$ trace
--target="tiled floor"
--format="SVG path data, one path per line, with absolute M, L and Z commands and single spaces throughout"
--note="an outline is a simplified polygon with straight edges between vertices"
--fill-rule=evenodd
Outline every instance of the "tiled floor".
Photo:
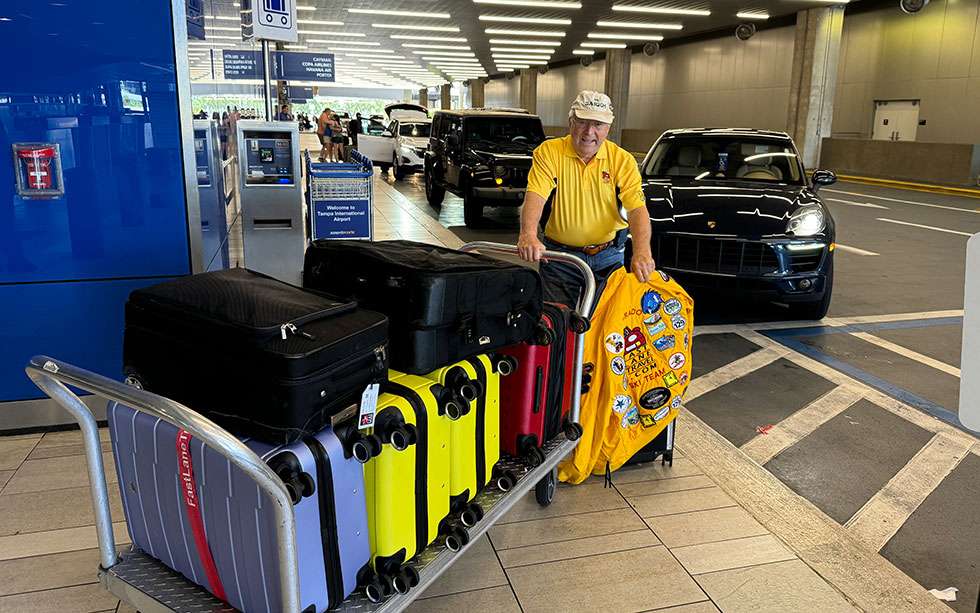
M 559 489 L 551 507 L 541 509 L 531 493 L 411 606 L 413 613 L 476 611 L 542 613 L 570 611 L 662 611 L 674 613 L 745 612 L 757 613 L 824 612 L 854 610 L 853 606 L 722 490 L 689 459 L 677 453 L 672 468 L 655 464 L 623 469 L 614 474 L 614 486 L 606 489 L 599 478 Z M 0 613 L 29 611 L 69 613 L 134 610 L 111 597 L 97 582 L 98 554 L 80 436 L 77 431 L 0 437 Z M 376 238 L 401 237 L 458 247 L 459 239 L 385 183 L 375 181 Z M 104 443 L 117 546 L 128 542 L 108 444 Z M 683 428 L 679 428 L 679 444 L 683 444 Z

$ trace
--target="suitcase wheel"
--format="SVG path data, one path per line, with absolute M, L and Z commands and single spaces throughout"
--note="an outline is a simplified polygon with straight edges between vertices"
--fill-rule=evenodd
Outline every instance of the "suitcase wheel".
M 457 552 L 461 550 L 470 541 L 468 532 L 464 529 L 458 526 L 452 528 L 446 538 L 446 546 L 450 551 Z
M 570 317 L 569 326 L 572 331 L 577 334 L 584 334 L 590 329 L 591 325 L 590 320 L 574 312 Z
M 582 426 L 578 423 L 570 422 L 565 424 L 564 431 L 565 436 L 569 440 L 577 440 L 581 437 L 584 432 Z
M 470 503 L 464 508 L 459 517 L 462 524 L 467 527 L 471 527 L 475 525 L 483 518 L 484 514 L 482 507 L 478 504 L 474 503 Z
M 468 382 L 460 384 L 457 390 L 460 396 L 466 401 L 471 402 L 477 399 L 484 391 L 483 387 L 479 381 L 470 380 Z
M 383 448 L 380 438 L 377 435 L 371 434 L 369 435 L 356 437 L 350 444 L 350 452 L 357 462 L 362 463 L 368 462 L 371 458 L 376 457 L 380 454 Z
M 536 447 L 530 447 L 524 457 L 526 463 L 533 468 L 539 466 L 545 459 L 545 455 L 541 448 L 534 446 Z
M 389 439 L 393 448 L 396 450 L 401 451 L 414 444 L 418 441 L 418 431 L 415 425 L 408 424 L 396 428 L 389 433 Z
M 465 414 L 462 407 L 455 401 L 447 401 L 444 406 L 446 414 L 450 420 L 455 421 L 461 418 Z
M 518 478 L 516 474 L 511 470 L 504 471 L 497 477 L 496 484 L 499 490 L 503 492 L 507 492 L 516 485 Z
M 554 498 L 557 486 L 557 468 L 555 468 L 543 479 L 535 486 L 535 497 L 540 506 L 545 507 L 550 505 Z
M 542 322 L 540 322 L 531 340 L 531 344 L 541 346 L 550 346 L 556 339 L 556 334 L 554 330 Z
M 499 356 L 496 361 L 495 366 L 496 372 L 502 376 L 508 376 L 517 370 L 518 363 L 516 358 L 512 356 Z
M 393 593 L 393 587 L 391 579 L 385 575 L 375 575 L 365 586 L 365 594 L 369 601 L 376 604 L 389 596 Z
M 420 578 L 417 570 L 411 566 L 403 566 L 398 573 L 391 577 L 392 586 L 395 591 L 401 594 L 406 594 L 412 588 L 418 585 Z

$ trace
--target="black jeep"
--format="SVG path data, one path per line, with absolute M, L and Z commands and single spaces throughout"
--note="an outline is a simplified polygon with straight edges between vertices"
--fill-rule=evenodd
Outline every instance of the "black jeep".
M 436 112 L 433 118 L 429 146 L 424 158 L 424 177 L 427 200 L 433 206 L 440 206 L 447 190 L 463 198 L 465 223 L 468 227 L 478 225 L 482 218 L 484 206 L 519 206 L 523 203 L 533 151 L 545 138 L 540 118 L 520 110 L 496 110 L 475 109 Z

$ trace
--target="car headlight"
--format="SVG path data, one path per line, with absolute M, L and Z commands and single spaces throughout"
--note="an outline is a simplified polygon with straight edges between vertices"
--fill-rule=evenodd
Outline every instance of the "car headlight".
M 824 229 L 826 220 L 823 211 L 820 207 L 804 207 L 793 213 L 788 222 L 786 232 L 798 236 L 811 236 L 818 233 Z
M 494 175 L 497 177 L 501 177 L 505 176 L 507 172 L 507 168 L 503 166 L 495 166 L 493 169 Z

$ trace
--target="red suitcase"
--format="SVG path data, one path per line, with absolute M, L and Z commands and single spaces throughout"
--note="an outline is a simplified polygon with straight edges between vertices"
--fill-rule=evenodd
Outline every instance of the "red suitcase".
M 505 453 L 523 458 L 534 467 L 542 461 L 544 456 L 540 446 L 557 436 L 563 428 L 563 420 L 571 405 L 572 369 L 575 363 L 574 346 L 574 334 L 571 329 L 573 312 L 565 306 L 545 302 L 542 318 L 544 327 L 527 342 L 498 351 L 498 356 L 509 356 L 516 371 L 500 379 L 501 448 Z

